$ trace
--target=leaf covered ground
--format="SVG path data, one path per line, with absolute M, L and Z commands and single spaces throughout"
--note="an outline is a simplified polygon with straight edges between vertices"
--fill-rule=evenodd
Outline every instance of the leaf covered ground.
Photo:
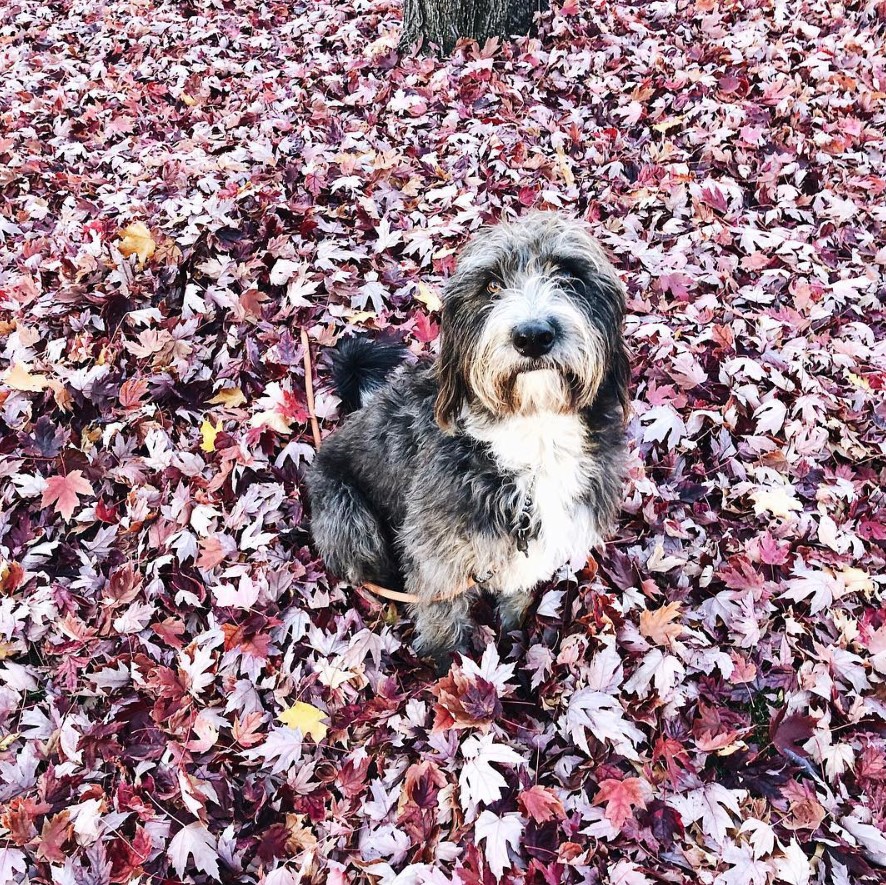
M 886 318 L 883 307 L 886 260 L 886 8 L 881 2 L 569 2 L 542 18 L 540 39 L 458 50 L 446 61 L 397 50 L 400 6 L 386 0 L 278 3 L 9 0 L 0 25 L 0 882 L 89 883 L 555 883 L 789 885 L 883 882 L 886 859 L 886 616 L 882 600 L 886 546 Z M 317 409 L 324 434 L 337 422 L 324 351 L 346 330 L 369 330 L 433 350 L 441 289 L 464 239 L 483 222 L 535 208 L 560 208 L 589 218 L 629 286 L 634 402 L 632 457 L 618 536 L 581 572 L 542 589 L 526 630 L 496 643 L 490 606 L 480 604 L 478 650 L 439 681 L 409 650 L 409 626 L 395 612 L 332 582 L 309 548 L 301 474 L 312 453 L 300 334 L 308 330 L 320 387 Z

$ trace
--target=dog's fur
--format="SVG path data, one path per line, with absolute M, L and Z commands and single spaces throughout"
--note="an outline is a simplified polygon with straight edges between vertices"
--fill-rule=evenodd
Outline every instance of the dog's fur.
M 404 588 L 422 600 L 409 607 L 416 626 L 415 648 L 440 660 L 466 640 L 472 591 L 465 592 L 471 578 L 497 596 L 502 627 L 518 627 L 535 586 L 568 562 L 577 567 L 611 527 L 620 503 L 628 401 L 629 364 L 622 336 L 624 290 L 615 271 L 583 223 L 550 213 L 537 213 L 518 221 L 480 230 L 464 250 L 445 291 L 439 357 L 436 362 L 404 363 L 405 351 L 354 337 L 341 343 L 333 372 L 344 401 L 359 408 L 323 443 L 308 474 L 314 541 L 330 569 L 353 583 L 370 581 L 392 588 Z M 545 321 L 557 334 L 551 351 L 538 357 L 521 355 L 514 330 Z

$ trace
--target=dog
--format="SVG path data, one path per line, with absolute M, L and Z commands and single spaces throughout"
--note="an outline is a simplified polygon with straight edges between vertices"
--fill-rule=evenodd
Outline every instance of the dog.
M 519 628 L 535 587 L 567 563 L 578 569 L 611 529 L 620 506 L 625 462 L 630 366 L 622 331 L 626 294 L 617 273 L 585 223 L 555 213 L 538 213 L 478 230 L 463 251 L 444 291 L 437 361 L 409 361 L 405 348 L 354 337 L 342 340 L 333 356 L 333 381 L 348 417 L 322 444 L 307 473 L 313 539 L 328 568 L 352 584 L 367 582 L 408 590 L 416 599 L 408 607 L 415 626 L 414 649 L 442 664 L 452 650 L 464 650 L 470 634 L 470 604 L 479 589 L 495 596 L 503 631 Z

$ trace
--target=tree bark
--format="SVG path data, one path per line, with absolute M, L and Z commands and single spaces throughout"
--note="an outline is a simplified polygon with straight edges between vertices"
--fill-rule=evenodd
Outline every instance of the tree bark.
M 405 48 L 413 46 L 419 41 L 436 44 L 444 53 L 449 53 L 460 38 L 470 38 L 482 44 L 491 37 L 506 39 L 514 35 L 524 35 L 531 32 L 535 12 L 547 7 L 547 0 L 404 0 L 401 46 Z

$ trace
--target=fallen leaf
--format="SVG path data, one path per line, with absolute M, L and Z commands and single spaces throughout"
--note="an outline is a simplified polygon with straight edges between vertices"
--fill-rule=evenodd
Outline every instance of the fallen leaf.
M 525 813 L 539 823 L 554 819 L 563 819 L 565 815 L 563 804 L 551 790 L 536 784 L 530 788 L 521 792 L 518 797 L 518 803 Z
M 803 507 L 800 501 L 796 499 L 789 489 L 781 486 L 759 489 L 749 494 L 754 502 L 754 515 L 762 515 L 768 511 L 774 516 L 788 519 L 792 513 L 802 511 Z
M 278 718 L 283 724 L 291 728 L 300 730 L 303 736 L 311 737 L 318 742 L 325 738 L 328 728 L 322 721 L 328 716 L 325 712 L 308 703 L 302 702 L 297 702 L 281 712 Z
M 429 312 L 437 312 L 441 310 L 442 306 L 442 301 L 436 292 L 429 288 L 424 282 L 418 281 L 414 298 L 424 304 Z
M 524 827 L 519 815 L 510 812 L 500 817 L 488 810 L 484 810 L 477 819 L 475 826 L 476 838 L 478 842 L 485 842 L 484 853 L 489 867 L 496 879 L 500 880 L 504 870 L 512 866 L 508 848 L 517 851 Z
M 167 850 L 171 862 L 179 878 L 183 877 L 188 867 L 188 858 L 193 856 L 193 863 L 197 870 L 207 873 L 215 879 L 220 881 L 216 838 L 207 829 L 204 824 L 198 821 L 185 826 L 177 832 L 170 842 Z
M 202 440 L 200 446 L 201 450 L 209 453 L 215 451 L 215 440 L 222 427 L 222 423 L 219 419 L 218 424 L 214 425 L 207 419 L 204 420 L 201 425 L 200 430 Z
M 235 408 L 244 404 L 246 399 L 242 391 L 239 387 L 234 387 L 221 390 L 212 398 L 207 402 L 210 404 L 220 404 L 227 408 Z
M 145 264 L 155 252 L 156 244 L 150 231 L 143 222 L 139 221 L 131 224 L 119 232 L 119 238 L 118 249 L 125 258 L 136 254 L 141 265 Z
M 647 610 L 640 613 L 639 622 L 640 633 L 657 645 L 670 645 L 683 631 L 682 624 L 674 623 L 675 619 L 680 616 L 681 607 L 679 602 L 674 602 L 653 610 Z
M 621 829 L 626 821 L 632 818 L 635 808 L 645 808 L 646 802 L 646 786 L 640 778 L 631 777 L 620 780 L 616 779 L 605 779 L 599 783 L 597 795 L 593 798 L 595 804 L 605 804 L 604 815 L 617 829 Z
M 13 363 L 11 367 L 4 373 L 3 382 L 9 387 L 16 390 L 27 392 L 39 392 L 45 389 L 49 384 L 48 376 L 38 373 L 32 374 L 28 366 L 18 363 Z
M 56 512 L 60 514 L 65 521 L 70 521 L 74 511 L 80 504 L 79 496 L 93 495 L 94 491 L 91 485 L 85 478 L 80 470 L 73 470 L 68 473 L 51 476 L 46 479 L 46 486 L 42 494 L 41 504 L 44 508 L 54 504 Z

